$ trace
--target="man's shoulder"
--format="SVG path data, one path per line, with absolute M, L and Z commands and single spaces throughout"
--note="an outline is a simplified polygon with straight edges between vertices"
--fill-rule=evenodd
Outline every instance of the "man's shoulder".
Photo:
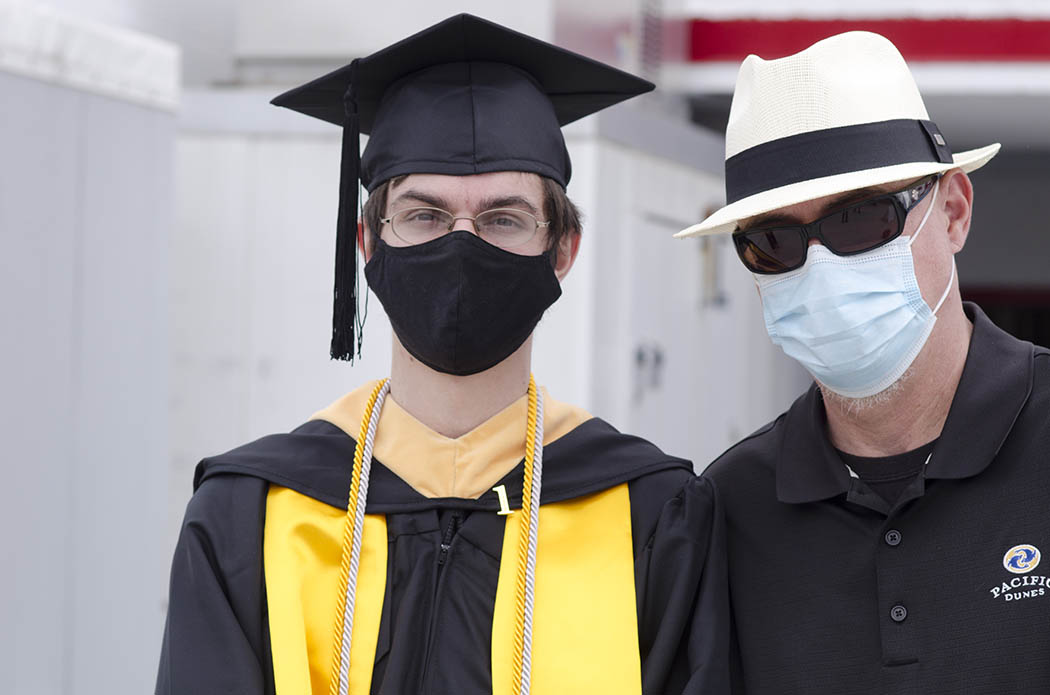
M 545 454 L 544 495 L 548 494 L 547 457 L 552 459 L 551 500 L 578 497 L 625 483 L 629 490 L 632 525 L 636 554 L 646 547 L 655 535 L 678 536 L 695 539 L 707 539 L 716 505 L 716 495 L 710 482 L 697 477 L 690 461 L 667 453 L 645 438 L 620 432 L 614 426 L 599 418 L 591 418 L 560 439 L 547 446 Z
M 654 443 L 642 437 L 622 432 L 606 420 L 596 417 L 583 408 L 554 399 L 544 388 L 545 410 L 545 432 L 544 460 L 553 466 L 594 470 L 594 474 L 600 478 L 603 470 L 624 481 L 658 473 L 663 477 L 675 477 L 688 476 L 692 470 L 691 462 L 664 452 Z M 676 474 L 667 474 L 666 471 L 680 471 Z
M 1045 347 L 1038 345 L 1034 345 L 1032 361 L 1033 369 L 1033 391 L 1040 392 L 1044 397 L 1050 393 L 1050 348 Z
M 1045 431 L 1050 425 L 1050 349 L 1035 344 L 1033 352 L 1032 369 L 1032 385 L 1026 406 L 1027 415 L 1036 415 L 1036 421 L 1042 423 L 1036 429 Z
M 702 473 L 703 477 L 710 479 L 716 487 L 720 489 L 750 486 L 775 477 L 777 461 L 782 451 L 783 434 L 787 410 L 775 419 L 733 445 L 713 461 Z
M 690 462 L 685 459 L 666 453 L 654 443 L 642 437 L 622 432 L 608 422 L 599 417 L 590 417 L 560 437 L 545 446 L 545 456 L 568 457 L 583 459 L 600 459 L 608 461 L 624 461 L 643 466 L 654 464 L 670 464 L 676 467 L 691 467 Z
M 693 477 L 693 466 L 688 460 L 666 453 L 653 443 L 641 437 L 623 433 L 601 418 L 592 417 L 544 447 L 544 497 L 549 489 L 552 501 L 574 498 L 626 483 L 636 486 L 638 481 L 645 479 L 645 488 L 661 498 L 676 495 L 688 480 Z

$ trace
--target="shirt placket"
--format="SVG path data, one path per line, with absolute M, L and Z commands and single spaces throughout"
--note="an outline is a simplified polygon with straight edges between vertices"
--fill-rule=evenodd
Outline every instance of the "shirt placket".
M 877 529 L 877 536 L 874 548 L 875 585 L 881 653 L 882 692 L 900 694 L 913 692 L 918 682 L 920 651 L 918 623 L 924 607 L 914 602 L 918 593 L 911 584 L 914 578 L 914 549 L 917 530 L 907 522 L 911 511 L 925 492 L 924 476 L 920 473 L 916 480 L 904 490 L 900 498 L 892 508 L 878 495 L 873 492 L 860 479 L 852 478 L 847 500 L 878 512 L 886 518 Z

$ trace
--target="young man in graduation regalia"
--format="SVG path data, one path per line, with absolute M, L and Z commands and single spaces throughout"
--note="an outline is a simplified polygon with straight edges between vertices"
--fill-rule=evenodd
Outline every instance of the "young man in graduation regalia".
M 275 99 L 275 103 L 344 127 L 332 356 L 348 358 L 355 349 L 355 237 L 358 179 L 371 192 L 359 237 L 368 285 L 383 304 L 394 329 L 391 377 L 354 390 L 290 433 L 268 437 L 200 463 L 172 569 L 170 602 L 157 693 L 498 693 L 718 693 L 725 686 L 728 636 L 720 519 L 710 485 L 695 478 L 690 465 L 571 406 L 551 400 L 530 378 L 531 334 L 573 263 L 581 236 L 575 209 L 564 193 L 571 167 L 560 126 L 653 87 L 643 80 L 475 17 L 461 14 Z M 371 134 L 365 152 L 359 156 L 358 132 Z

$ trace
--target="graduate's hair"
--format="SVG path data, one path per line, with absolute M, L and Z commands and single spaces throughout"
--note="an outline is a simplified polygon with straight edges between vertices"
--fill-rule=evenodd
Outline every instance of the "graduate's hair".
M 557 262 L 556 251 L 558 244 L 566 234 L 582 234 L 582 215 L 575 203 L 568 197 L 564 188 L 558 182 L 540 175 L 544 196 L 544 218 L 552 223 L 548 228 L 547 251 L 554 249 L 551 262 Z M 363 206 L 362 215 L 365 226 L 372 237 L 373 245 L 378 238 L 382 224 L 381 220 L 385 215 L 389 186 L 403 180 L 407 175 L 392 178 L 381 184 L 371 193 Z

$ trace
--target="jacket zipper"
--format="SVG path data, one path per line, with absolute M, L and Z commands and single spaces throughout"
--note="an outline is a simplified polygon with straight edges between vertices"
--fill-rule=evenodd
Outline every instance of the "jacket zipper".
M 444 565 L 454 537 L 459 528 L 460 522 L 460 511 L 453 511 L 450 517 L 448 526 L 446 528 L 440 546 L 440 550 L 438 560 L 439 567 Z
M 455 535 L 459 529 L 461 518 L 459 511 L 453 511 L 441 539 L 437 563 L 437 569 L 435 578 L 434 599 L 430 617 L 426 645 L 426 649 L 419 692 L 429 692 L 427 685 L 427 678 L 429 674 L 431 657 L 435 635 L 436 614 L 439 609 L 439 599 L 442 577 L 442 569 L 447 559 Z

